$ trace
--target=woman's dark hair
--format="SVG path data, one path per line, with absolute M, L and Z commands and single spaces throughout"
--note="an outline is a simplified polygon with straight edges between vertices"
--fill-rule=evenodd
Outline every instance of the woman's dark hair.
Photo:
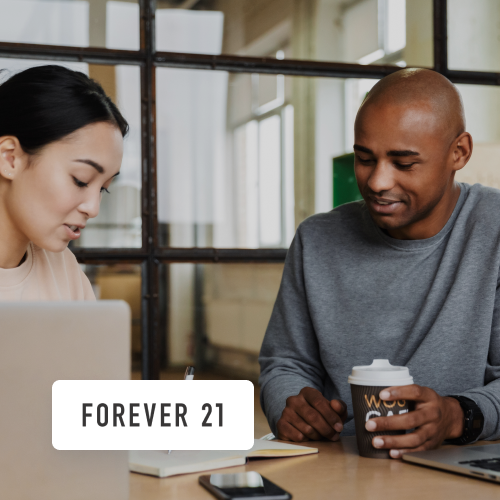
M 55 65 L 47 65 L 31 68 L 16 74 L 0 85 L 0 136 L 11 135 L 17 137 L 24 151 L 29 154 L 35 154 L 45 146 L 59 140 L 85 126 L 100 122 L 108 122 L 116 125 L 124 137 L 130 127 L 116 106 L 106 94 L 100 84 L 79 72 Z

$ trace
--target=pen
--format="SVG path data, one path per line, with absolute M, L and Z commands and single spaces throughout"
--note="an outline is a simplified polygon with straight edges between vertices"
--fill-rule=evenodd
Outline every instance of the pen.
M 192 380 L 194 379 L 194 375 L 195 369 L 193 366 L 188 366 L 186 369 L 184 377 L 184 380 Z
M 192 380 L 194 379 L 194 375 L 195 369 L 193 366 L 187 366 L 184 377 L 184 380 Z M 168 450 L 168 454 L 171 454 L 172 450 Z

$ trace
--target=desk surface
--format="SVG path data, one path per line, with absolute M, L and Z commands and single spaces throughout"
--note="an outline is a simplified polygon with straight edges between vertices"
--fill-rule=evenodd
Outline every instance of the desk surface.
M 392 459 L 371 459 L 359 457 L 354 437 L 346 437 L 337 443 L 317 442 L 311 444 L 319 449 L 319 454 L 301 457 L 252 460 L 244 466 L 233 467 L 214 471 L 214 473 L 232 473 L 248 471 L 257 471 L 292 494 L 294 500 L 310 499 L 347 500 L 355 499 L 386 500 L 463 499 L 480 498 L 484 500 L 500 498 L 500 485 L 451 473 L 418 466 Z M 130 481 L 130 500 L 214 500 L 214 497 L 198 484 L 198 476 L 207 473 L 197 473 L 160 479 L 131 472 Z

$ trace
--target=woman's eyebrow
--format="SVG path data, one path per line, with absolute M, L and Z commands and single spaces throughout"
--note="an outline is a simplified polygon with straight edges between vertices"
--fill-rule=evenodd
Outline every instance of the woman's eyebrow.
M 72 161 L 88 164 L 91 166 L 96 169 L 100 174 L 104 173 L 104 168 L 100 165 L 92 160 L 88 159 L 76 159 Z

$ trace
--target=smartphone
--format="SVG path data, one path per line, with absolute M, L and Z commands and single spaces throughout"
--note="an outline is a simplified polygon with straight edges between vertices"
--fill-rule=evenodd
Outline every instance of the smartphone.
M 270 500 L 288 500 L 292 498 L 290 494 L 258 473 L 253 471 L 248 472 L 231 474 L 220 474 L 204 475 L 199 477 L 199 483 L 209 491 L 217 498 L 223 500 L 230 500 L 234 499 L 243 500 L 247 499 Z

